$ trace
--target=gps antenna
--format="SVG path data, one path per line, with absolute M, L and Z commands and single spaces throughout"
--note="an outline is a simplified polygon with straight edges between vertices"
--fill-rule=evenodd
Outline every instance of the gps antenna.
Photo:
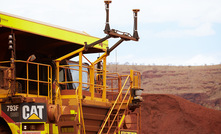
M 134 30 L 133 37 L 137 39 L 138 41 L 139 37 L 137 30 L 137 13 L 141 10 L 137 9 L 133 9 L 134 17 Z
M 107 0 L 103 1 L 105 2 L 106 16 L 106 23 L 105 27 L 104 32 L 107 33 L 110 31 L 109 18 L 109 5 L 111 2 L 111 0 Z

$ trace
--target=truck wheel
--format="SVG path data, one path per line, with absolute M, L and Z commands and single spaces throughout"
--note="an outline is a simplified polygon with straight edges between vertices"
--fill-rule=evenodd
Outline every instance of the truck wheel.
M 10 128 L 5 120 L 1 117 L 0 118 L 0 134 L 12 134 L 11 130 L 10 129 Z

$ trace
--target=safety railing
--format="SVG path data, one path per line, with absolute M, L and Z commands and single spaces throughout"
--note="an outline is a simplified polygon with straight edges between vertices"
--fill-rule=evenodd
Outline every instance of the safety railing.
M 19 60 L 15 60 L 16 68 L 16 75 L 17 73 L 16 80 L 16 85 L 15 89 L 17 93 L 25 93 L 27 98 L 30 94 L 35 95 L 38 97 L 42 95 L 44 96 L 48 96 L 48 98 L 50 101 L 51 104 L 52 102 L 52 68 L 50 65 L 32 62 L 25 61 Z M 10 67 L 10 61 L 2 61 L 4 62 L 0 62 L 0 65 Z
M 116 73 L 112 73 L 112 75 L 109 75 L 108 73 L 107 78 L 107 98 L 111 101 L 115 101 L 117 97 L 120 92 L 120 91 L 123 86 L 122 84 L 125 84 L 119 97 L 119 101 L 118 99 L 119 102 L 122 101 L 122 95 L 124 95 L 129 87 L 130 87 L 130 80 L 127 81 L 126 78 L 127 80 L 128 75 L 119 75 L 117 72 L 115 76 L 114 74 Z M 128 97 L 127 98 L 128 100 Z
M 108 123 L 108 126 L 104 133 L 110 133 L 111 130 L 114 124 L 115 120 L 118 120 L 118 123 L 116 128 L 115 129 L 114 133 L 118 133 L 116 131 L 121 129 L 125 116 L 127 113 L 127 109 L 132 98 L 131 93 L 131 89 L 134 88 L 141 88 L 141 77 L 140 72 L 139 72 L 132 70 L 130 71 L 130 75 L 121 75 L 121 77 L 118 73 L 117 75 L 113 73 L 111 75 L 107 75 L 107 81 L 110 80 L 111 82 L 107 82 L 107 84 L 111 85 L 108 89 L 107 87 L 107 91 L 111 91 L 111 96 L 112 96 L 111 100 L 110 98 L 108 99 L 113 101 L 113 103 L 112 108 L 111 108 L 106 117 L 103 124 L 102 124 L 101 128 L 98 133 L 101 134 L 103 133 L 105 127 Z M 137 119 L 135 122 L 131 123 L 136 125 L 136 131 L 135 129 L 132 131 L 136 132 L 140 132 L 140 121 L 141 115 L 140 111 L 134 113 Z M 119 116 L 119 112 L 123 109 L 125 111 Z M 113 113 L 113 110 L 115 110 L 114 114 L 111 113 Z M 124 108 L 121 107 L 124 105 Z M 111 117 L 112 114 L 114 117 Z M 116 81 L 117 82 L 112 82 L 114 81 Z M 111 122 L 110 119 L 110 117 L 111 118 Z M 116 106 L 117 103 L 117 108 Z M 123 86 L 122 84 L 123 82 Z M 115 84 L 115 88 L 114 86 Z
M 121 88 L 121 82 L 120 75 L 117 73 L 107 73 L 107 79 L 106 77 L 107 83 L 106 81 L 107 87 L 107 97 L 111 102 L 111 100 L 115 100 Z
M 130 76 L 127 76 L 126 80 L 125 80 L 124 84 L 121 89 L 116 99 L 108 113 L 102 125 L 101 124 L 101 128 L 98 133 L 98 134 L 102 134 L 105 126 L 106 126 L 107 123 L 117 103 L 118 103 L 124 88 L 127 82 L 128 81 L 129 81 Z M 128 95 L 131 88 L 129 87 L 126 92 L 126 94 L 125 94 L 123 99 L 120 104 L 117 110 L 117 114 L 116 112 L 114 118 L 112 121 L 109 127 L 108 128 L 107 132 L 105 133 L 109 133 L 109 132 L 111 129 L 115 120 L 118 115 L 119 111 L 120 111 L 122 106 L 124 102 L 124 100 L 126 100 L 127 95 Z M 129 100 L 128 98 L 127 104 L 128 106 Z
M 67 65 L 59 65 L 59 71 L 60 69 L 59 76 L 59 84 L 62 88 L 63 90 L 68 89 L 68 90 L 72 89 L 76 89 L 77 86 L 78 88 L 81 82 L 82 88 L 78 90 L 83 90 L 90 91 L 92 100 L 93 98 L 95 93 L 100 95 L 103 98 L 111 100 L 116 100 L 116 98 L 119 93 L 123 83 L 128 75 L 120 75 L 117 73 L 109 73 L 107 70 L 95 68 L 95 65 L 91 64 L 92 65 L 86 64 L 84 63 L 80 66 L 79 62 L 77 62 L 67 61 Z M 141 85 L 140 80 L 140 73 L 135 71 L 131 70 L 130 76 L 132 83 L 128 81 L 125 86 L 125 87 L 122 92 L 121 96 L 125 93 L 129 86 L 131 86 L 134 88 L 140 88 Z M 102 96 L 104 91 L 105 93 L 106 91 L 106 97 Z M 81 73 L 81 81 L 79 75 L 80 75 Z M 82 71 L 80 73 L 80 67 Z M 104 75 L 106 72 L 106 78 Z M 120 97 L 121 101 L 122 97 Z
M 107 86 L 103 84 L 103 80 L 104 76 L 103 75 L 105 70 L 106 73 L 106 70 L 99 69 L 95 68 L 94 71 L 95 80 L 94 83 L 94 91 L 100 93 L 103 91 L 104 85 L 105 87 Z
M 74 59 L 78 58 L 78 62 L 75 62 L 67 61 L 64 63 L 66 57 L 70 56 L 68 55 L 63 57 L 56 60 L 55 59 L 57 71 L 56 72 L 56 79 L 63 90 L 68 89 L 74 89 L 79 88 L 78 93 L 78 94 L 81 98 L 83 95 L 83 90 L 89 91 L 90 95 L 90 97 L 93 101 L 94 98 L 99 96 L 102 100 L 103 101 L 107 101 L 107 99 L 115 100 L 115 99 L 120 91 L 121 88 L 127 76 L 128 75 L 123 75 L 121 76 L 117 73 L 109 73 L 106 69 L 106 58 L 109 54 L 105 53 L 102 55 L 96 60 L 92 62 L 83 54 L 84 49 L 82 48 L 81 48 L 73 52 L 74 55 L 78 55 Z M 132 83 L 128 82 L 123 90 L 121 95 L 125 93 L 129 86 L 131 86 L 134 88 L 139 88 L 141 84 L 140 81 L 140 76 L 139 72 L 133 71 L 130 74 L 130 78 L 132 82 Z M 86 64 L 82 62 L 84 58 L 86 60 Z M 64 95 L 67 93 L 65 90 Z M 120 100 L 122 99 L 120 96 Z M 100 63 L 102 62 L 103 64 Z
M 141 76 L 140 72 L 132 70 L 130 70 L 130 75 L 132 83 L 131 84 L 132 88 L 141 88 Z
M 78 49 L 80 50 L 76 50 L 74 53 L 78 54 L 78 58 L 79 58 L 78 62 L 74 64 L 70 64 L 73 62 L 67 63 L 64 64 L 66 65 L 62 65 L 61 62 L 64 58 L 57 59 L 55 62 L 56 62 L 56 67 L 58 68 L 56 72 L 56 78 L 60 86 L 64 85 L 67 87 L 68 85 L 70 90 L 71 89 L 76 89 L 76 87 L 79 87 L 78 95 L 79 95 L 81 99 L 82 95 L 82 90 L 86 90 L 90 92 L 91 94 L 91 99 L 94 99 L 95 93 L 100 93 L 103 101 L 106 101 L 106 57 L 104 56 L 101 58 L 93 62 L 89 61 L 86 56 L 83 55 L 83 53 L 84 49 Z M 96 69 L 95 66 L 101 62 L 99 61 L 101 61 L 105 62 L 103 68 L 101 69 Z M 102 74 L 102 82 L 96 81 L 95 78 L 97 75 L 98 74 Z M 85 65 L 82 61 L 83 58 L 87 60 L 89 64 Z M 61 72 L 62 68 L 64 70 L 62 74 Z M 69 89 L 68 88 L 64 88 L 64 90 L 67 89 Z M 68 76 L 69 74 L 69 78 Z

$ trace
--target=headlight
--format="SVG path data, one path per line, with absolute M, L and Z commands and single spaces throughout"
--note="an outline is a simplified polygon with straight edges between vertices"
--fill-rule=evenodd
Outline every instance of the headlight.
M 140 90 L 135 90 L 135 95 L 137 96 L 141 96 L 143 91 L 142 89 L 138 89 Z

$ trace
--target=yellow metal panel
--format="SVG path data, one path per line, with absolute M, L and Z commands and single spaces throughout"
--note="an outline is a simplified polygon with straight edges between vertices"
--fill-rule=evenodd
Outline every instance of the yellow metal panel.
M 75 95 L 61 95 L 61 99 L 70 99 L 71 97 L 71 99 L 75 98 L 76 100 L 77 96 Z
M 45 123 L 45 132 L 44 130 L 45 134 L 49 134 L 49 124 L 47 123 Z
M 15 16 L 0 12 L 0 27 L 2 26 L 27 32 L 44 36 L 53 38 L 70 42 L 82 45 L 84 45 L 84 42 L 88 42 L 86 43 L 89 44 L 95 41 L 99 40 L 100 39 L 86 34 L 69 30 L 63 28 L 59 28 L 54 26 L 51 26 L 47 24 L 44 24 L 41 22 L 32 21 Z M 102 45 L 96 45 L 95 48 L 97 48 L 105 50 L 108 45 L 108 41 L 104 41 Z
M 58 134 L 58 126 L 54 124 L 53 125 L 53 134 Z
M 9 126 L 13 134 L 18 134 L 19 131 L 20 133 L 20 128 L 18 126 L 13 123 L 8 123 Z
M 70 113 L 72 114 L 76 114 L 78 113 L 74 110 L 70 110 Z

